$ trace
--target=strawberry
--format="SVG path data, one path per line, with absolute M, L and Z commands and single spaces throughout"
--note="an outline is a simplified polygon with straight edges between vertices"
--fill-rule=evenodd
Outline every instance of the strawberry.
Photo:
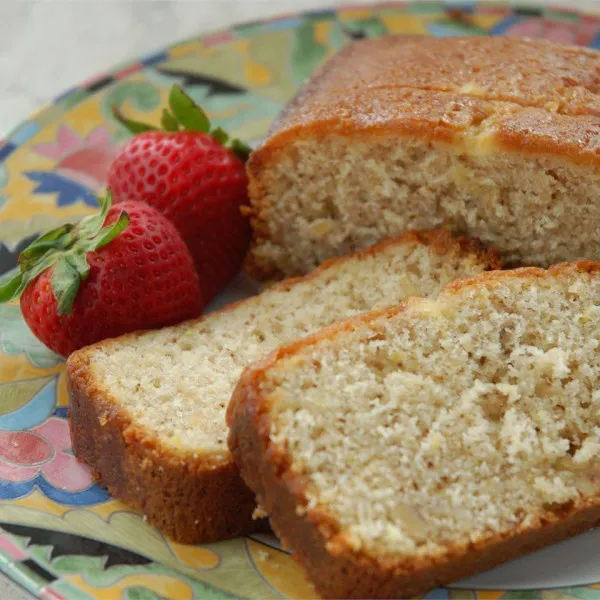
M 20 270 L 16 276 L 0 288 L 0 303 L 19 298 L 22 314 L 33 333 L 52 350 L 64 356 L 83 346 L 138 329 L 154 328 L 175 323 L 199 314 L 202 307 L 200 288 L 191 256 L 173 224 L 156 210 L 144 203 L 129 201 L 111 208 L 111 194 L 100 200 L 100 213 L 85 218 L 76 225 L 65 225 L 42 236 L 20 253 L 19 260 Z
M 238 140 L 229 141 L 229 136 L 219 127 L 211 129 L 209 120 L 203 111 L 177 85 L 169 93 L 169 109 L 164 109 L 161 121 L 163 130 L 125 118 L 115 107 L 114 116 L 135 135 L 122 149 L 109 170 L 108 185 L 113 191 L 116 203 L 132 200 L 142 201 L 151 205 L 172 221 L 187 245 L 194 260 L 204 298 L 210 301 L 237 274 L 247 250 L 250 238 L 250 225 L 239 209 L 248 203 L 247 180 L 244 163 L 248 156 L 250 149 Z

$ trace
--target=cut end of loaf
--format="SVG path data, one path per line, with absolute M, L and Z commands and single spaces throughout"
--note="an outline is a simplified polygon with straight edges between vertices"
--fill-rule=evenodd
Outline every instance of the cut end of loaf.
M 600 188 L 600 171 L 550 156 L 526 156 L 511 152 L 474 152 L 469 148 L 399 136 L 383 132 L 372 134 L 358 132 L 352 135 L 304 136 L 257 158 L 251 178 L 255 240 L 247 260 L 246 269 L 257 278 L 271 279 L 310 271 L 323 260 L 359 249 L 406 230 L 445 226 L 478 238 L 492 247 L 498 248 L 506 262 L 546 266 L 560 261 L 600 257 L 600 233 L 596 225 L 600 218 L 600 206 L 596 201 Z
M 350 552 L 410 568 L 421 561 L 437 561 L 489 540 L 498 540 L 548 525 L 566 514 L 600 504 L 600 315 L 600 278 L 598 264 L 580 263 L 546 271 L 531 269 L 481 275 L 475 281 L 451 286 L 435 301 L 415 301 L 399 309 L 349 320 L 279 353 L 254 379 L 250 373 L 244 380 L 258 382 L 252 395 L 268 413 L 269 456 L 282 456 L 285 481 L 295 481 L 296 514 L 327 521 L 326 547 L 330 553 Z M 233 431 L 249 417 L 239 401 Z M 282 536 L 291 535 L 284 523 L 276 523 Z M 269 508 L 271 499 L 259 496 L 260 501 Z

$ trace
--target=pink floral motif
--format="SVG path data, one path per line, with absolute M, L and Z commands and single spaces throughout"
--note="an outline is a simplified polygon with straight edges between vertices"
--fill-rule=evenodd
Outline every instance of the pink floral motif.
M 506 31 L 505 35 L 509 37 L 537 37 L 560 43 L 576 44 L 581 45 L 589 45 L 595 37 L 598 31 L 598 19 L 583 18 L 580 22 L 574 22 L 546 19 L 534 19 L 532 18 L 519 22 Z
M 0 535 L 0 551 L 9 557 L 13 560 L 22 560 L 28 558 L 25 552 L 15 544 L 6 536 Z
M 91 131 L 85 138 L 81 138 L 78 134 L 65 125 L 60 125 L 57 131 L 56 141 L 39 144 L 33 148 L 40 154 L 56 160 L 55 172 L 90 189 L 97 189 L 103 185 L 111 163 L 118 151 L 118 147 L 112 144 L 109 131 L 104 126 L 100 126 Z
M 68 492 L 77 492 L 87 489 L 93 483 L 88 469 L 71 454 L 67 452 L 71 445 L 68 424 L 63 418 L 51 417 L 39 426 L 27 431 L 0 431 L 0 479 L 16 483 L 28 481 L 40 474 L 54 487 Z
M 600 27 L 600 21 L 597 17 L 587 16 L 583 15 L 579 23 L 575 28 L 574 38 L 573 43 L 580 45 L 588 46 L 593 42 L 597 35 Z

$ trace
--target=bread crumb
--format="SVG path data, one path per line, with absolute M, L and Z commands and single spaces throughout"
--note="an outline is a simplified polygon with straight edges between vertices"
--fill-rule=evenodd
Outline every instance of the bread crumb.
M 257 505 L 253 512 L 252 517 L 253 520 L 256 520 L 264 518 L 268 516 L 266 512 L 261 507 Z
M 269 553 L 264 550 L 260 549 L 259 551 L 258 549 L 258 556 L 260 560 L 264 562 L 269 560 L 271 558 L 270 557 Z

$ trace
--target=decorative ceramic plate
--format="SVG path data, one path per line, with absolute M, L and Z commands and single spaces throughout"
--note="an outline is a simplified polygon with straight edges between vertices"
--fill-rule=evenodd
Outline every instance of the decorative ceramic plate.
M 399 4 L 392 3 L 303 14 L 243 25 L 231 30 L 185 42 L 93 78 L 62 95 L 0 142 L 0 274 L 14 268 L 19 251 L 42 231 L 86 214 L 96 204 L 91 192 L 102 189 L 107 168 L 126 135 L 113 119 L 109 107 L 114 103 L 147 120 L 157 119 L 171 84 L 180 82 L 211 116 L 238 138 L 257 141 L 286 101 L 319 64 L 352 39 L 385 34 L 482 35 L 532 36 L 600 48 L 600 18 L 559 9 L 490 5 L 426 3 Z M 17 304 L 0 306 L 0 569 L 32 593 L 47 599 L 121 599 L 126 600 L 315 597 L 314 591 L 289 555 L 280 549 L 275 537 L 257 535 L 204 546 L 185 546 L 169 541 L 126 506 L 113 499 L 91 481 L 88 470 L 72 456 L 67 423 L 67 398 L 63 362 L 39 343 L 24 325 Z M 532 599 L 537 598 L 600 598 L 600 531 L 594 531 L 450 587 L 433 591 L 426 598 Z M 235 285 L 219 299 L 221 304 L 244 293 L 242 285 Z

